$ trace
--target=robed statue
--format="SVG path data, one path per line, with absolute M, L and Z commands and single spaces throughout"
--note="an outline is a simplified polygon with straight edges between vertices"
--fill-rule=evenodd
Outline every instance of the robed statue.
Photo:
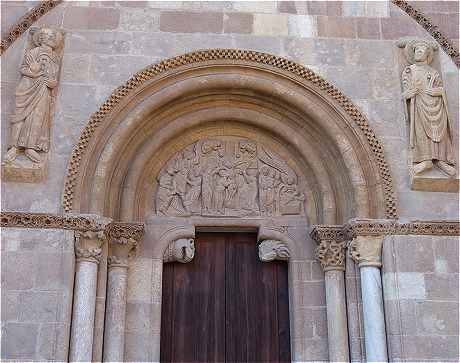
M 50 142 L 50 131 L 52 96 L 52 90 L 57 86 L 60 62 L 60 57 L 56 50 L 62 44 L 62 33 L 53 29 L 41 28 L 34 31 L 31 37 L 32 47 L 26 50 L 20 69 L 21 78 L 15 92 L 15 112 L 11 120 L 11 131 L 8 149 L 4 159 L 5 163 L 12 163 L 17 157 L 21 151 L 34 163 L 40 163 L 42 159 L 41 153 L 48 153 Z
M 412 155 L 413 170 L 414 174 L 419 174 L 436 166 L 450 177 L 456 174 L 452 143 L 451 120 L 449 116 L 445 92 L 439 72 L 431 66 L 434 51 L 438 48 L 436 43 L 430 41 L 418 39 L 403 39 L 398 42 L 398 46 L 404 49 L 405 56 L 409 64 L 404 69 L 402 74 L 403 96 L 406 106 L 409 123 L 409 142 Z

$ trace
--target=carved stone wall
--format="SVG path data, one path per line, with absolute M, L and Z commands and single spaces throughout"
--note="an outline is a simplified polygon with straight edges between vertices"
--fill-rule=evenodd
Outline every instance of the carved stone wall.
M 160 172 L 156 195 L 156 212 L 161 215 L 170 216 L 189 216 L 193 215 L 212 216 L 232 216 L 236 217 L 296 215 L 303 214 L 305 196 L 299 188 L 298 177 L 285 161 L 259 143 L 247 139 L 232 137 L 221 137 L 210 139 L 203 139 L 183 149 L 170 159 Z

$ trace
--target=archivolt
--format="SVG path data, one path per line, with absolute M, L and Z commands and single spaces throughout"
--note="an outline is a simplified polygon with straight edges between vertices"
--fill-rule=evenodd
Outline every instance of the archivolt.
M 152 164 L 153 155 L 141 156 L 143 165 L 120 154 L 117 167 L 113 163 L 112 146 L 108 150 L 102 150 L 112 136 L 123 133 L 124 142 L 139 148 L 144 153 L 155 149 L 147 147 L 141 148 L 140 144 L 151 136 L 158 137 L 151 125 L 148 131 L 145 120 L 160 120 L 170 108 L 180 112 L 182 102 L 199 111 L 192 96 L 200 96 L 218 110 L 222 104 L 231 104 L 230 99 L 240 97 L 241 109 L 247 110 L 244 102 L 257 104 L 263 114 L 266 110 L 267 117 L 277 112 L 283 114 L 284 120 L 308 118 L 307 106 L 295 100 L 294 94 L 301 92 L 314 98 L 318 105 L 312 103 L 309 112 L 313 113 L 326 105 L 328 110 L 322 109 L 322 120 L 310 124 L 320 128 L 318 135 L 326 135 L 324 142 L 335 145 L 325 147 L 325 151 L 336 152 L 335 159 L 343 158 L 344 170 L 359 169 L 357 179 L 363 180 L 369 207 L 364 213 L 369 213 L 368 217 L 397 218 L 396 199 L 389 168 L 385 159 L 382 145 L 357 107 L 337 89 L 312 71 L 296 63 L 270 54 L 234 49 L 212 49 L 189 53 L 166 60 L 148 67 L 137 73 L 122 86 L 117 89 L 91 117 L 71 155 L 64 186 L 63 207 L 65 212 L 89 212 L 89 200 L 95 192 L 103 200 L 98 212 L 110 215 L 121 205 L 126 184 L 137 183 L 127 171 L 134 163 L 138 169 Z M 177 83 L 175 100 L 169 108 L 166 99 L 174 100 L 173 94 L 165 95 L 161 109 L 155 109 L 155 101 L 147 102 L 148 97 L 165 85 L 172 89 L 176 76 L 179 81 L 183 77 L 184 85 Z M 245 87 L 245 80 L 225 75 L 225 68 L 253 72 L 254 83 L 240 94 L 231 91 Z M 331 187 L 338 196 L 343 184 L 354 184 L 353 194 L 359 189 L 353 175 L 348 176 Z M 257 74 L 266 75 L 266 80 L 280 80 L 279 89 L 270 90 L 268 85 L 257 79 Z M 235 113 L 243 115 L 230 120 L 235 123 L 249 123 L 249 112 L 240 112 L 235 108 Z M 117 195 L 106 196 L 110 183 L 118 183 Z M 348 149 L 360 149 L 354 156 L 345 155 Z M 329 221 L 350 217 L 349 213 L 342 213 L 341 217 L 328 219 Z M 188 119 L 191 128 L 200 124 L 196 120 Z M 139 180 L 147 177 L 141 172 L 134 172 Z M 338 129 L 329 119 L 341 120 Z M 222 92 L 228 93 L 229 102 L 222 100 Z M 117 123 L 125 125 L 122 132 L 113 125 Z M 290 104 L 295 105 L 285 112 L 281 110 Z M 197 72 L 186 80 L 184 74 Z M 123 154 L 125 148 L 120 146 L 117 152 Z M 270 107 L 267 92 L 274 102 Z M 146 186 L 138 185 L 136 190 L 144 190 Z M 225 117 L 227 111 L 221 109 L 221 117 Z M 139 210 L 133 217 L 141 218 Z M 97 178 L 100 186 L 93 186 Z M 293 85 L 283 88 L 283 83 Z M 109 211 L 104 203 L 110 203 Z M 213 92 L 221 97 L 212 97 Z M 287 126 L 281 122 L 279 128 Z M 290 143 L 289 137 L 283 140 Z M 333 156 L 330 163 L 335 163 Z

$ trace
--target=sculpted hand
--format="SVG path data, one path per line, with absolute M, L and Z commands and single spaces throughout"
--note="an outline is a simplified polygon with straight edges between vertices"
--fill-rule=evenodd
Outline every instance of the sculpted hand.
M 409 99 L 414 97 L 418 92 L 418 90 L 416 89 L 409 89 L 405 91 L 404 90 L 403 95 L 402 93 L 404 99 Z
M 48 88 L 53 88 L 57 86 L 57 81 L 55 80 L 48 80 L 47 79 L 46 84 Z

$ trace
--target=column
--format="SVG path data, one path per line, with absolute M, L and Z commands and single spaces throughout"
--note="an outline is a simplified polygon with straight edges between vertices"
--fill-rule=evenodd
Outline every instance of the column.
M 345 272 L 345 244 L 341 230 L 343 226 L 315 226 L 310 236 L 319 244 L 316 250 L 316 257 L 319 261 L 325 273 L 326 304 L 327 312 L 329 361 L 334 362 L 350 362 L 349 354 L 348 335 L 344 270 Z
M 74 296 L 71 327 L 71 334 L 69 360 L 73 362 L 79 361 L 83 361 L 87 362 L 92 360 L 92 352 L 97 282 L 98 265 L 101 257 L 102 250 L 102 246 L 105 240 L 105 236 L 103 231 L 87 231 L 85 232 L 76 232 L 75 240 L 76 270 L 74 289 Z
M 115 224 L 108 230 L 110 250 L 108 260 L 107 297 L 105 321 L 103 362 L 120 362 L 124 361 L 124 345 L 126 314 L 127 294 L 128 264 L 128 257 L 136 248 L 143 233 L 143 226 L 138 224 Z M 133 228 L 136 226 L 140 228 Z
M 348 224 L 348 234 L 352 239 L 349 245 L 349 252 L 354 261 L 358 264 L 360 271 L 362 303 L 363 305 L 363 319 L 365 340 L 366 360 L 369 362 L 387 362 L 388 360 L 385 321 L 383 300 L 382 281 L 380 271 L 382 265 L 381 258 L 384 235 L 389 232 L 392 226 L 391 222 L 387 221 L 363 221 L 355 220 Z

